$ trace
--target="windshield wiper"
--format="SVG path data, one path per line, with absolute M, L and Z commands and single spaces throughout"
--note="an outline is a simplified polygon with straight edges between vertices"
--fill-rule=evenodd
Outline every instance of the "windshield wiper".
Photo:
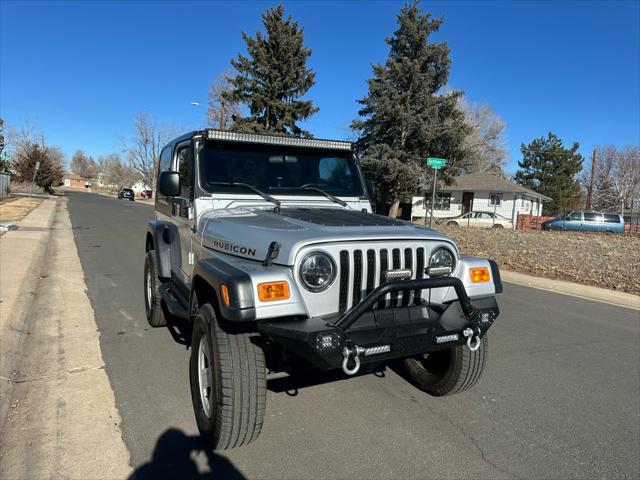
M 316 191 L 335 203 L 337 203 L 344 207 L 348 207 L 348 203 L 329 193 L 315 186 L 309 185 L 304 185 L 297 188 L 304 190 Z
M 273 197 L 253 186 L 249 184 L 238 182 L 206 182 L 207 185 L 230 186 L 235 187 L 239 187 L 248 189 L 252 191 L 261 197 L 265 200 L 276 205 L 274 209 L 275 214 L 280 212 L 281 202 Z

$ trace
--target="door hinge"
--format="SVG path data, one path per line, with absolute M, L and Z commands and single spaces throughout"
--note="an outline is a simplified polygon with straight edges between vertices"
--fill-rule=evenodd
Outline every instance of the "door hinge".
M 189 252 L 188 255 L 188 263 L 191 265 L 195 264 L 194 263 L 194 252 Z

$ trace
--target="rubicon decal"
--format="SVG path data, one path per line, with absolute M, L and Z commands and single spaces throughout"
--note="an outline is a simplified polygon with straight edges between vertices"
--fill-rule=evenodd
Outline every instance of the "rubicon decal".
M 214 248 L 233 253 L 244 255 L 255 256 L 256 254 L 256 250 L 251 248 L 217 240 L 213 241 Z

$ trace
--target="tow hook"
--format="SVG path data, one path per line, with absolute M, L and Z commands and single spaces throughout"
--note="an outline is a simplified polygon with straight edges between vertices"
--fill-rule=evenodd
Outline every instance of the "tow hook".
M 476 334 L 472 328 L 467 327 L 463 331 L 463 336 L 467 338 L 466 344 L 469 350 L 473 352 L 479 349 L 481 341 L 480 336 L 480 329 L 477 327 L 475 327 L 477 332 Z M 472 343 L 474 336 L 476 339 L 475 343 Z
M 353 350 L 348 347 L 343 347 L 343 356 L 342 369 L 345 374 L 350 375 L 355 375 L 359 371 L 360 367 L 360 363 L 359 356 L 365 352 L 365 349 L 356 345 Z M 353 359 L 355 364 L 353 368 L 349 369 L 348 364 L 349 360 L 353 353 Z

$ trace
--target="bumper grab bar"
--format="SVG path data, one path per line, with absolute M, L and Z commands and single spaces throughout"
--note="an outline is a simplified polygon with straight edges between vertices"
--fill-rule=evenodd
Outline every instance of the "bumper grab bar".
M 435 278 L 391 281 L 377 287 L 359 303 L 331 325 L 343 331 L 347 330 L 355 321 L 370 309 L 382 297 L 391 292 L 406 290 L 416 290 L 446 287 L 454 287 L 462 310 L 467 317 L 471 317 L 476 313 L 476 309 L 472 305 L 461 280 L 455 277 L 439 277 Z

